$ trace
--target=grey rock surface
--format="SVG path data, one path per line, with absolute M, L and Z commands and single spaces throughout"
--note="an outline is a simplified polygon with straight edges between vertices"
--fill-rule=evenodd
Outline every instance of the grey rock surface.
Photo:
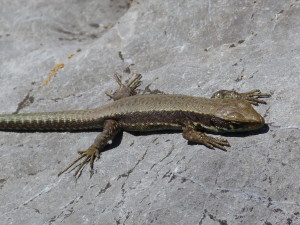
M 0 132 L 0 224 L 189 224 L 212 225 L 258 224 L 265 225 L 300 224 L 300 99 L 300 4 L 299 0 L 273 1 L 242 1 L 232 0 L 216 1 L 180 0 L 124 1 L 119 0 L 61 1 L 28 0 L 24 1 L 1 1 L 0 34 L 0 113 L 54 111 L 97 107 L 110 101 L 103 92 L 117 88 L 112 74 L 120 74 L 125 79 L 138 72 L 144 75 L 142 89 L 160 90 L 164 92 L 209 97 L 214 92 L 221 89 L 234 89 L 241 92 L 256 89 L 273 93 L 267 104 L 256 108 L 265 118 L 270 130 L 253 135 L 237 135 L 226 137 L 232 146 L 228 152 L 208 149 L 201 145 L 188 145 L 179 133 L 157 133 L 139 136 L 124 132 L 121 143 L 113 149 L 105 152 L 95 164 L 95 174 L 91 177 L 87 166 L 79 179 L 73 177 L 71 171 L 57 178 L 57 173 L 77 155 L 77 150 L 87 148 L 96 136 L 96 132 L 70 133 L 20 133 Z

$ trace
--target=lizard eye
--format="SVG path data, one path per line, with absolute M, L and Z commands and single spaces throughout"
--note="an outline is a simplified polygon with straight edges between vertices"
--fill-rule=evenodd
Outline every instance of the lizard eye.
M 245 118 L 242 114 L 235 112 L 231 112 L 227 113 L 226 115 L 223 115 L 229 118 L 237 121 L 244 120 Z

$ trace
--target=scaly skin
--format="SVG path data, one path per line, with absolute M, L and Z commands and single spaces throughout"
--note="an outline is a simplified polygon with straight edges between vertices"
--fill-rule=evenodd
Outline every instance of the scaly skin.
M 230 99 L 211 99 L 180 95 L 153 95 L 138 95 L 120 99 L 98 108 L 85 110 L 39 113 L 17 114 L 0 114 L 0 130 L 9 131 L 73 131 L 95 129 L 102 129 L 105 120 L 110 119 L 118 121 L 124 130 L 137 131 L 144 131 L 166 129 L 182 129 L 182 127 L 192 124 L 197 127 L 201 127 L 214 132 L 226 132 L 247 131 L 259 128 L 264 125 L 264 120 L 253 108 L 249 103 Z M 228 122 L 228 126 L 219 127 L 214 124 L 212 118 L 216 118 Z M 233 127 L 229 126 L 234 121 Z
M 120 77 L 116 77 L 118 83 L 121 87 L 113 94 L 106 94 L 116 101 L 95 109 L 55 112 L 32 113 L 22 114 L 0 114 L 0 130 L 5 131 L 74 131 L 96 129 L 103 129 L 103 131 L 96 139 L 94 143 L 87 150 L 79 151 L 81 155 L 66 168 L 60 174 L 66 171 L 83 158 L 83 160 L 75 174 L 76 175 L 82 170 L 83 166 L 89 162 L 92 168 L 96 155 L 98 158 L 110 139 L 111 140 L 120 130 L 133 131 L 166 130 L 170 129 L 183 130 L 183 137 L 187 140 L 205 145 L 210 148 L 219 148 L 225 150 L 225 148 L 230 146 L 226 139 L 216 138 L 207 136 L 198 130 L 206 130 L 219 133 L 222 132 L 234 132 L 255 130 L 260 128 L 265 124 L 264 120 L 253 108 L 251 104 L 266 103 L 258 98 L 271 96 L 270 95 L 261 93 L 257 90 L 241 94 L 236 92 L 223 90 L 214 94 L 211 99 L 191 96 L 162 94 L 158 95 L 137 95 L 135 90 L 141 83 L 141 75 L 138 75 L 125 85 L 121 83 Z

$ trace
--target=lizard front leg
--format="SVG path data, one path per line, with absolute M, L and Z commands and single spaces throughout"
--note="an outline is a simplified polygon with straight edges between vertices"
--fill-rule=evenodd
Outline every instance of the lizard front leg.
M 258 98 L 267 98 L 271 96 L 270 94 L 262 93 L 261 92 L 259 89 L 256 89 L 251 91 L 243 93 L 239 93 L 235 91 L 225 90 L 221 90 L 213 94 L 211 98 L 233 99 L 234 99 L 246 101 L 251 104 L 255 105 L 262 104 L 266 104 L 266 102 Z
M 194 127 L 188 126 L 187 127 L 183 127 L 183 137 L 187 140 L 195 143 L 202 144 L 212 149 L 217 148 L 224 150 L 225 152 L 226 150 L 225 146 L 230 147 L 230 146 L 229 142 L 225 139 L 221 138 L 216 138 L 208 136 L 205 134 L 201 132 L 196 130 Z
M 108 141 L 112 140 L 115 136 L 115 135 L 121 131 L 121 129 L 117 121 L 113 120 L 106 120 L 104 124 L 103 132 L 99 134 L 96 138 L 94 142 L 87 150 L 82 150 L 77 152 L 81 155 L 71 163 L 57 175 L 60 176 L 60 175 L 68 170 L 79 161 L 83 159 L 83 161 L 77 166 L 79 166 L 74 175 L 75 176 L 80 173 L 86 164 L 90 163 L 90 166 L 92 170 L 95 158 L 97 157 L 99 158 L 101 153 L 104 149 L 108 142 Z

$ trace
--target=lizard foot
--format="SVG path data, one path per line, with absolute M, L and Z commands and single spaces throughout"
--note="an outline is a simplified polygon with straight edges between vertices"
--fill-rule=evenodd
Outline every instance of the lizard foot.
M 60 172 L 59 172 L 58 176 L 59 176 L 67 171 L 72 167 L 79 161 L 82 159 L 83 159 L 83 161 L 75 167 L 79 166 L 76 170 L 74 176 L 76 177 L 83 169 L 86 164 L 90 163 L 91 170 L 92 168 L 93 170 L 94 161 L 96 157 L 96 154 L 98 150 L 94 145 L 92 145 L 86 150 L 81 150 L 77 152 L 81 155 L 77 158 L 64 169 Z
M 183 127 L 183 137 L 189 141 L 196 143 L 202 144 L 206 146 L 211 149 L 218 148 L 222 150 L 227 151 L 225 147 L 230 147 L 230 146 L 229 142 L 225 139 L 221 138 L 216 138 L 208 136 L 203 133 L 199 131 L 194 130 L 194 129 L 189 127 L 185 127 L 184 129 Z
M 111 99 L 116 100 L 126 97 L 132 96 L 137 94 L 137 93 L 136 89 L 140 86 L 142 82 L 141 81 L 142 75 L 140 74 L 136 74 L 128 81 L 124 83 L 123 84 L 119 75 L 115 74 L 115 78 L 120 88 L 113 93 L 105 92 L 105 94 L 111 98 Z
M 221 90 L 213 94 L 211 98 L 233 99 L 244 100 L 251 104 L 256 105 L 261 104 L 265 104 L 267 103 L 263 100 L 259 99 L 260 98 L 267 98 L 271 96 L 270 94 L 264 93 L 260 93 L 262 92 L 258 89 L 256 89 L 251 91 L 243 93 L 239 93 L 234 91 L 225 90 Z
M 218 148 L 222 150 L 226 151 L 228 150 L 224 147 L 227 146 L 225 147 L 230 147 L 230 145 L 228 141 L 227 140 L 227 139 L 220 138 L 216 138 L 208 136 L 207 135 L 205 139 L 204 137 L 202 144 L 208 147 L 208 148 L 215 149 L 213 148 Z

